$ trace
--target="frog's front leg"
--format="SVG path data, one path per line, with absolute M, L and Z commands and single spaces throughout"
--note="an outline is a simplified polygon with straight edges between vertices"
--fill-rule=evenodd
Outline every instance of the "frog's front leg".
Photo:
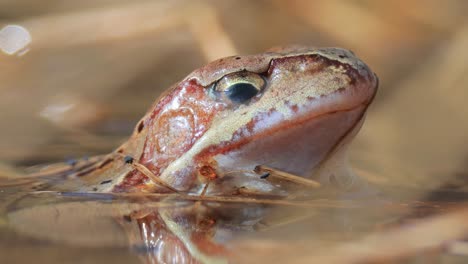
M 261 197 L 291 198 L 292 194 L 296 193 L 300 190 L 306 190 L 308 192 L 321 186 L 319 182 L 309 179 L 291 174 L 277 169 L 262 165 L 256 166 L 254 170 L 231 170 L 220 172 L 222 169 L 204 165 L 199 169 L 197 175 L 199 180 L 199 184 L 189 192 L 202 196 L 238 196 Z

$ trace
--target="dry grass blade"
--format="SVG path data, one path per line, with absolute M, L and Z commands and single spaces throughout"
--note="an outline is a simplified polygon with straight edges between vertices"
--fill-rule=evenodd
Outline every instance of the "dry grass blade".
M 72 176 L 76 173 L 82 171 L 86 169 L 90 169 L 99 166 L 103 162 L 104 162 L 109 155 L 103 155 L 99 156 L 95 156 L 85 160 L 81 160 L 71 161 L 71 164 L 65 163 L 53 164 L 40 169 L 36 172 L 28 173 L 26 175 L 13 178 L 11 179 L 18 180 L 32 180 L 41 178 L 45 178 L 63 176 Z
M 178 193 L 117 193 L 108 193 L 88 192 L 84 193 L 76 192 L 39 191 L 38 191 L 31 193 L 32 195 L 54 195 L 66 197 L 86 197 L 97 198 L 102 197 L 107 199 L 111 197 L 116 199 L 120 198 L 125 199 L 150 201 L 156 199 L 165 199 L 165 201 L 173 200 L 176 201 L 196 201 L 209 202 L 230 203 L 253 204 L 275 205 L 304 207 L 317 208 L 344 208 L 349 209 L 361 207 L 359 202 L 342 201 L 322 199 L 306 200 L 295 201 L 279 199 L 269 199 L 254 197 L 230 196 L 207 196 L 193 195 Z
M 116 152 L 114 153 L 118 155 L 124 159 L 124 161 L 143 174 L 148 177 L 151 181 L 172 191 L 172 192 L 179 193 L 179 190 L 178 190 L 171 186 L 153 173 L 147 167 L 133 159 L 132 157 Z
M 278 179 L 287 181 L 301 185 L 314 188 L 317 188 L 321 186 L 319 182 L 298 176 L 285 172 L 272 168 L 262 165 L 260 165 L 256 167 L 254 171 L 259 174 L 262 174 L 269 173 L 269 176 L 266 178 L 276 178 Z
M 152 181 L 155 183 L 160 185 L 176 193 L 179 193 L 179 191 L 162 180 L 157 176 L 154 174 L 147 168 L 143 165 L 139 163 L 134 162 L 132 165 L 133 167 L 146 176 Z

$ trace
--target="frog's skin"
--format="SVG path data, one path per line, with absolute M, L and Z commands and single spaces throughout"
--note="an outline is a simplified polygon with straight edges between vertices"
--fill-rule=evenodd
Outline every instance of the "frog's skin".
M 295 46 L 275 49 L 256 55 L 226 57 L 210 63 L 196 70 L 169 89 L 157 100 L 138 123 L 132 136 L 120 147 L 97 166 L 77 172 L 72 179 L 56 185 L 54 189 L 88 192 L 128 192 L 132 191 L 163 192 L 169 191 L 123 161 L 123 156 L 131 156 L 138 163 L 143 165 L 167 184 L 181 192 L 199 192 L 204 183 L 217 180 L 235 172 L 240 172 L 232 185 L 252 186 L 258 190 L 268 192 L 272 187 L 248 173 L 258 165 L 264 165 L 299 176 L 318 179 L 325 184 L 333 177 L 334 181 L 345 183 L 353 177 L 347 168 L 345 160 L 347 144 L 358 131 L 363 121 L 365 113 L 377 90 L 378 80 L 375 74 L 351 52 L 340 48 L 312 48 Z M 213 88 L 224 76 L 241 72 L 254 76 L 259 75 L 267 82 L 257 95 L 241 103 L 232 102 L 224 93 L 213 92 Z

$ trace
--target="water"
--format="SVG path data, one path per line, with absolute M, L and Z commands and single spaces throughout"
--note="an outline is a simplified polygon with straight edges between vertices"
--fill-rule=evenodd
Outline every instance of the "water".
M 0 254 L 7 263 L 27 263 L 35 260 L 41 263 L 97 263 L 102 261 L 120 263 L 221 263 L 243 261 L 244 252 L 251 252 L 252 257 L 247 259 L 260 263 L 266 263 L 268 258 L 289 256 L 291 261 L 320 256 L 311 254 L 338 248 L 349 242 L 357 243 L 370 234 L 392 230 L 403 225 L 445 212 L 467 198 L 468 193 L 447 191 L 443 195 L 446 201 L 419 201 L 409 200 L 404 196 L 411 197 L 412 190 L 374 188 L 370 191 L 347 194 L 323 195 L 301 201 L 291 201 L 281 205 L 271 205 L 277 201 L 268 199 L 244 200 L 240 199 L 236 202 L 197 202 L 170 196 L 131 194 L 101 194 L 61 193 L 49 191 L 32 191 L 25 185 L 1 188 L 2 212 L 0 230 Z M 439 256 L 460 264 L 467 259 L 453 254 L 443 253 Z M 268 250 L 267 258 L 261 254 L 263 248 L 280 246 L 281 250 Z

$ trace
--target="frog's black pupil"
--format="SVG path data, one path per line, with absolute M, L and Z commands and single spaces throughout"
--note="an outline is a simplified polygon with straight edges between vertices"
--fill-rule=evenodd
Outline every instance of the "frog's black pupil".
M 250 99 L 258 93 L 258 89 L 254 86 L 252 84 L 246 83 L 238 83 L 230 86 L 226 91 L 227 96 L 234 102 L 237 103 L 243 103 Z

